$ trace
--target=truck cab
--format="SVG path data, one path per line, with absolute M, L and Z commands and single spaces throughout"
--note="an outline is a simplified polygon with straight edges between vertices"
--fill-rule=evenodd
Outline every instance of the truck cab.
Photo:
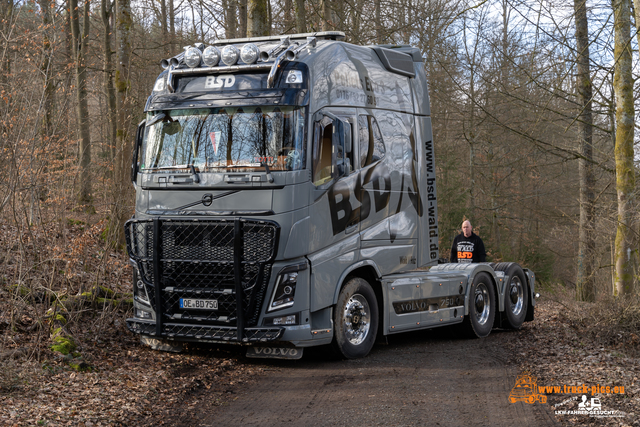
M 436 266 L 438 259 L 437 193 L 429 101 L 424 64 L 419 50 L 410 46 L 358 46 L 343 42 L 343 32 L 319 33 L 218 41 L 208 46 L 198 43 L 166 61 L 145 107 L 146 119 L 138 126 L 131 177 L 136 191 L 135 215 L 124 227 L 134 274 L 134 317 L 127 319 L 128 328 L 148 343 L 208 342 L 247 345 L 250 355 L 301 356 L 305 347 L 332 343 L 345 358 L 366 356 L 378 336 L 416 328 L 462 322 L 471 305 L 485 311 L 493 290 L 494 300 L 508 291 L 490 265 L 428 273 L 416 269 Z M 484 270 L 485 294 L 470 294 L 473 278 Z M 495 301 L 484 321 L 491 329 L 500 304 Z M 532 293 L 532 274 L 521 278 L 521 292 Z

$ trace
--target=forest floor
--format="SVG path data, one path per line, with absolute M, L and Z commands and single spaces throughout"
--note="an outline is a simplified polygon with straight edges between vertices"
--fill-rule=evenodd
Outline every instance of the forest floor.
M 138 337 L 126 331 L 125 320 L 130 314 L 130 306 L 103 299 L 75 306 L 63 328 L 78 346 L 67 356 L 51 349 L 52 320 L 49 309 L 55 305 L 38 290 L 47 286 L 29 284 L 25 293 L 15 282 L 14 268 L 26 258 L 25 251 L 38 251 L 40 246 L 35 238 L 13 251 L 16 230 L 3 225 L 0 229 L 0 246 L 8 249 L 0 258 L 0 426 L 31 426 L 176 425 L 175 420 L 188 420 L 205 410 L 210 414 L 238 398 L 238 394 L 259 383 L 274 370 L 273 364 L 247 359 L 238 348 L 188 347 L 186 352 L 179 354 L 156 352 L 140 344 Z M 559 287 L 540 289 L 535 321 L 524 324 L 521 330 L 502 334 L 496 345 L 502 346 L 508 363 L 518 372 L 536 377 L 539 385 L 563 387 L 557 392 L 547 392 L 546 411 L 562 425 L 607 425 L 640 426 L 640 331 L 640 305 L 637 301 L 603 301 L 593 304 L 577 303 Z M 65 287 L 54 296 L 77 294 L 97 284 L 110 287 L 117 295 L 126 295 L 130 273 L 124 253 L 100 250 L 100 236 L 104 234 L 104 225 L 68 224 L 73 229 L 68 241 L 71 249 L 61 255 L 60 271 L 53 271 L 66 277 Z M 577 410 L 583 395 L 599 398 L 604 417 L 569 413 Z M 624 393 L 609 393 L 591 387 L 624 387 Z M 565 386 L 587 386 L 588 392 L 565 390 Z M 102 269 L 104 278 L 99 280 L 89 274 L 96 269 Z M 430 346 L 429 337 L 417 345 Z M 79 244 L 88 249 L 78 255 Z M 91 279 L 91 286 L 82 282 Z

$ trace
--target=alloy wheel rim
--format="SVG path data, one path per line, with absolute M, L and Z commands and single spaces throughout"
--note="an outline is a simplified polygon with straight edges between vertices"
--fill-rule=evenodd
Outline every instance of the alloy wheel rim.
M 344 309 L 344 327 L 346 339 L 353 345 L 359 345 L 365 340 L 369 332 L 371 324 L 371 315 L 368 302 L 364 296 L 359 294 L 354 294 L 347 302 Z

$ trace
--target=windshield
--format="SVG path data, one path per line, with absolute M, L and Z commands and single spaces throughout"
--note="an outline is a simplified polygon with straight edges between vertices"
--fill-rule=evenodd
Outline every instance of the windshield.
M 284 107 L 254 107 L 170 110 L 148 113 L 142 150 L 141 169 L 154 170 L 184 168 L 192 165 L 202 171 L 211 171 L 253 168 L 263 168 L 266 163 L 271 170 L 282 171 L 298 170 L 305 168 L 304 127 L 304 117 L 302 108 Z

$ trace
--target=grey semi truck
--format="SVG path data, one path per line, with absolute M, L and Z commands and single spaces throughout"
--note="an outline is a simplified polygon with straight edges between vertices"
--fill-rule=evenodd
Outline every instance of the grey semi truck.
M 518 328 L 534 315 L 534 273 L 513 263 L 439 264 L 436 172 L 426 74 L 421 51 L 411 46 L 358 46 L 344 42 L 340 31 L 228 40 L 186 47 L 181 54 L 166 60 L 145 107 L 146 118 L 138 127 L 131 174 L 135 190 L 135 215 L 125 226 L 127 249 L 133 266 L 134 316 L 126 320 L 128 329 L 154 348 L 175 349 L 185 341 L 246 345 L 248 357 L 299 358 L 305 347 L 331 344 L 346 358 L 366 357 L 377 340 L 405 331 L 459 324 L 461 332 L 485 338 L 495 326 Z

